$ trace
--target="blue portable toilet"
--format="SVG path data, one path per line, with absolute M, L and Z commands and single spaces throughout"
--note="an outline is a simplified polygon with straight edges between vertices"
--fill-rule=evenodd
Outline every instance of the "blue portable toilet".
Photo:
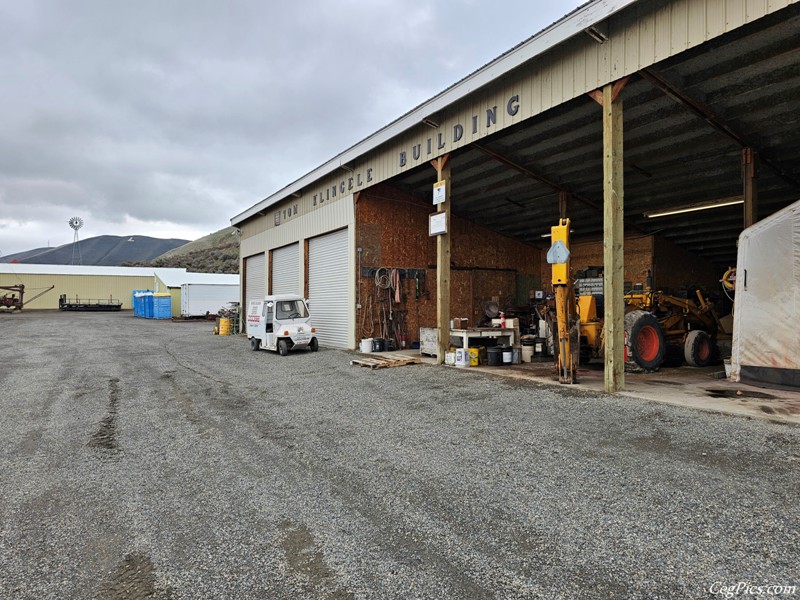
M 172 310 L 171 303 L 172 298 L 170 293 L 157 293 L 152 295 L 153 303 L 153 318 L 158 319 L 171 319 L 171 314 Z

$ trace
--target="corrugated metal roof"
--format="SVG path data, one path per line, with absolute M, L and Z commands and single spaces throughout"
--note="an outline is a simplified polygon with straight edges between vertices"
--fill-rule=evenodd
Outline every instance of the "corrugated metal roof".
M 630 234 L 657 234 L 723 268 L 736 263 L 736 243 L 743 226 L 742 205 L 648 219 L 646 212 L 743 195 L 740 162 L 743 144 L 759 150 L 758 189 L 760 217 L 767 216 L 796 200 L 800 193 L 800 71 L 798 67 L 797 33 L 800 29 L 800 4 L 793 5 L 722 35 L 635 74 L 622 92 L 624 111 L 625 224 Z M 603 238 L 603 140 L 601 108 L 586 95 L 555 107 L 546 112 L 451 154 L 452 182 L 452 209 L 454 214 L 481 223 L 491 229 L 544 248 L 550 241 L 542 238 L 558 218 L 558 191 L 530 175 L 537 175 L 574 194 L 569 209 L 575 241 Z M 388 184 L 430 202 L 433 174 L 427 165 L 394 177 Z M 709 111 L 705 117 L 659 88 L 651 74 L 668 83 L 672 90 Z
M 174 272 L 170 269 L 156 269 L 155 274 L 167 287 L 176 288 L 184 284 L 225 285 L 239 285 L 240 279 L 239 274 L 221 274 L 199 273 L 186 272 L 185 270 L 178 270 L 181 272 Z
M 157 269 L 146 267 L 122 267 L 100 266 L 30 264 L 18 263 L 0 263 L 0 273 L 9 274 L 21 274 L 73 275 L 84 276 L 88 275 L 128 277 L 152 277 Z M 167 272 L 166 276 L 185 274 L 187 269 L 181 268 L 158 269 Z

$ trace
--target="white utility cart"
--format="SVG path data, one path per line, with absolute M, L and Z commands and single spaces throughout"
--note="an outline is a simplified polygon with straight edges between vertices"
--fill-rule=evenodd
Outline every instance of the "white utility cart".
M 281 356 L 286 356 L 290 350 L 308 348 L 312 351 L 318 351 L 318 341 L 315 328 L 311 326 L 311 320 L 305 300 L 300 295 L 268 295 L 262 300 L 251 300 L 248 306 L 246 327 L 252 350 L 256 351 L 260 349 L 277 350 Z

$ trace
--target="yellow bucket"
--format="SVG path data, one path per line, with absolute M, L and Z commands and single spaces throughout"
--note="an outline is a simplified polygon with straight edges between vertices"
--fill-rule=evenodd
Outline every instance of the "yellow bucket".
M 231 318 L 220 318 L 219 335 L 223 336 L 227 336 L 231 335 Z
M 479 349 L 471 347 L 469 349 L 469 358 L 470 366 L 474 367 L 479 365 Z

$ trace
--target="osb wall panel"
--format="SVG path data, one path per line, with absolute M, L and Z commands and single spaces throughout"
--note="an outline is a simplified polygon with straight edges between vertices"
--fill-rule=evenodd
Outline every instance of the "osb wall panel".
M 655 241 L 654 276 L 654 287 L 674 294 L 688 288 L 698 288 L 708 293 L 721 290 L 719 280 L 723 273 L 716 270 L 712 263 L 687 252 L 667 239 L 656 237 Z
M 697 287 L 709 291 L 717 289 L 719 285 L 718 281 L 722 274 L 715 271 L 712 264 L 687 252 L 668 240 L 659 236 L 627 237 L 624 243 L 624 280 L 633 284 L 647 285 L 647 271 L 651 270 L 653 278 L 653 288 L 671 293 L 676 293 L 686 288 Z M 577 243 L 571 246 L 572 270 L 576 272 L 590 266 L 602 266 L 604 262 L 602 241 Z M 551 266 L 546 263 L 546 253 L 542 252 L 542 278 L 545 289 L 549 290 L 551 285 Z
M 392 315 L 404 323 L 403 329 L 407 334 L 409 342 L 418 341 L 419 327 L 434 327 L 436 323 L 436 239 L 428 236 L 428 215 L 435 210 L 430 204 L 405 194 L 390 186 L 382 184 L 360 193 L 356 206 L 356 245 L 361 248 L 361 269 L 377 267 L 424 270 L 424 278 L 419 279 L 419 298 L 417 298 L 417 282 L 413 278 L 401 281 L 401 303 L 392 302 Z M 517 272 L 538 279 L 541 275 L 541 257 L 538 249 L 499 235 L 481 226 L 453 215 L 451 225 L 451 318 L 467 317 L 470 326 L 480 319 L 485 302 L 495 297 L 511 302 L 515 298 Z M 384 310 L 389 311 L 388 293 L 377 288 L 374 279 L 359 273 L 358 290 L 362 307 L 357 318 L 357 338 L 380 336 Z
M 652 269 L 653 261 L 653 236 L 624 238 L 624 282 L 646 285 L 648 269 Z M 603 240 L 589 242 L 574 243 L 570 245 L 571 257 L 571 266 L 574 273 L 591 266 L 603 266 L 604 262 Z M 546 290 L 550 290 L 552 285 L 552 267 L 546 261 L 546 252 L 542 252 L 542 282 Z

